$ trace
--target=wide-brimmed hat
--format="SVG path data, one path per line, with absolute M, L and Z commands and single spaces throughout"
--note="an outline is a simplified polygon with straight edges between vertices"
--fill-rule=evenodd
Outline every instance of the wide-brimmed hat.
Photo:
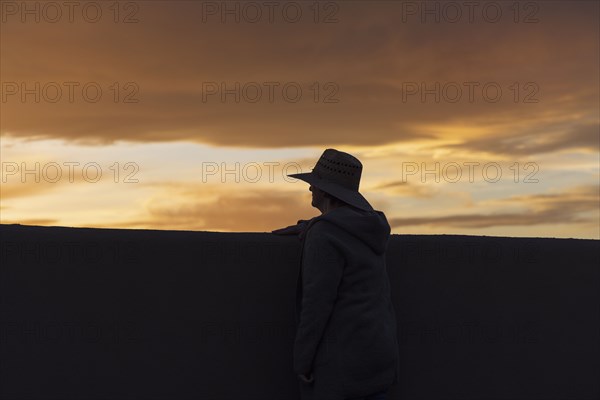
M 373 210 L 373 208 L 369 203 L 359 192 L 359 187 L 362 170 L 362 164 L 357 158 L 347 153 L 339 151 L 335 149 L 329 148 L 324 151 L 317 163 L 311 172 L 307 173 L 301 173 L 286 175 L 288 176 L 302 180 L 347 203 L 360 209 L 367 210 Z

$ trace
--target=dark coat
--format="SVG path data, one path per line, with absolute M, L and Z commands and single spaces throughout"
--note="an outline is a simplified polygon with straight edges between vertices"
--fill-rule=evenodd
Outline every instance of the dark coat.
M 299 382 L 302 400 L 335 400 L 363 396 L 383 390 L 398 381 L 399 359 L 395 311 L 390 296 L 390 284 L 388 279 L 385 254 L 390 236 L 390 227 L 382 211 L 363 211 L 345 205 L 310 220 L 301 238 L 303 242 L 301 267 L 298 277 L 296 304 L 296 320 L 298 325 L 294 346 L 294 370 L 296 374 L 314 375 L 314 380 L 310 383 Z

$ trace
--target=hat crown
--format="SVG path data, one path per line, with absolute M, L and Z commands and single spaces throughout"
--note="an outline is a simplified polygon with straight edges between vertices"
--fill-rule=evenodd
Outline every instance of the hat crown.
M 321 179 L 332 182 L 351 190 L 355 191 L 359 190 L 360 181 L 362 173 L 362 165 L 360 161 L 350 154 L 333 149 L 326 149 L 315 166 L 312 172 Z

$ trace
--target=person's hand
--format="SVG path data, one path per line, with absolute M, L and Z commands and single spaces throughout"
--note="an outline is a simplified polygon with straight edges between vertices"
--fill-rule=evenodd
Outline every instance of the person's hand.
M 308 220 L 298 220 L 298 223 L 295 225 L 291 225 L 287 227 L 283 228 L 276 229 L 271 231 L 271 233 L 275 234 L 284 235 L 293 235 L 301 233 L 305 228 L 308 222 Z
M 302 374 L 298 374 L 298 377 L 305 383 L 311 383 L 314 381 L 314 377 L 312 373 L 313 372 L 310 372 L 308 378 L 306 375 Z

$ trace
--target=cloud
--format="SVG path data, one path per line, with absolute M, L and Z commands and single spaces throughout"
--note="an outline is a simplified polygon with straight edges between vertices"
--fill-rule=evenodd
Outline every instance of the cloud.
M 440 146 L 444 148 L 476 150 L 494 154 L 515 155 L 529 155 L 574 150 L 598 151 L 600 147 L 599 137 L 600 131 L 600 124 L 577 124 L 559 132 L 551 132 L 555 128 L 549 124 L 523 132 L 518 132 L 506 135 L 487 137 L 467 141 L 457 144 L 451 144 Z
M 42 218 L 38 219 L 33 219 L 11 220 L 1 220 L 2 224 L 15 224 L 28 225 L 51 226 L 57 226 L 59 220 L 55 219 L 45 219 Z
M 429 126 L 470 126 L 484 132 L 494 131 L 495 136 L 473 138 L 455 130 L 450 138 L 490 152 L 553 151 L 569 144 L 569 127 L 544 141 L 532 137 L 541 126 L 551 128 L 556 124 L 571 125 L 579 148 L 596 150 L 594 141 L 578 129 L 597 122 L 598 60 L 596 30 L 597 3 L 580 1 L 576 7 L 563 2 L 540 3 L 539 24 L 513 23 L 509 7 L 504 10 L 506 18 L 497 24 L 486 23 L 478 16 L 476 23 L 421 23 L 417 16 L 403 24 L 402 2 L 339 2 L 338 24 L 315 24 L 309 17 L 296 24 L 282 22 L 280 17 L 276 23 L 220 23 L 218 17 L 202 24 L 202 2 L 179 2 L 176 6 L 159 2 L 140 2 L 139 24 L 115 24 L 111 19 L 97 23 L 21 23 L 13 18 L 2 25 L 2 60 L 3 82 L 27 83 L 29 89 L 36 83 L 78 81 L 76 102 L 21 102 L 18 94 L 3 102 L 2 134 L 23 137 L 57 138 L 103 146 L 118 140 L 153 142 L 181 140 L 215 145 L 270 148 L 330 145 L 371 146 L 447 137 Z M 206 82 L 226 83 L 228 89 L 255 81 L 264 93 L 259 102 L 233 101 L 234 95 L 203 97 Z M 406 84 L 412 82 L 429 88 L 454 82 L 463 92 L 460 102 L 451 103 L 443 93 L 439 102 L 434 95 L 409 94 Z M 80 90 L 87 82 L 97 82 L 104 94 L 98 103 L 84 101 Z M 497 103 L 486 101 L 480 89 L 488 82 L 500 85 L 503 95 Z M 296 104 L 285 99 L 281 88 L 287 83 L 301 84 L 303 96 Z M 529 90 L 524 86 L 531 81 L 539 87 L 537 104 L 522 102 Z M 464 82 L 478 82 L 475 101 L 470 103 Z M 277 82 L 275 102 L 266 101 L 268 92 L 265 82 Z M 123 98 L 132 92 L 139 103 L 123 103 Z M 324 103 L 327 96 L 340 102 Z M 125 87 L 128 81 L 138 86 Z M 111 89 L 116 81 L 118 90 Z
M 0 193 L 2 201 L 20 198 L 39 196 L 73 187 L 78 184 L 87 183 L 94 179 L 96 173 L 96 169 L 92 168 L 89 173 L 84 176 L 81 170 L 81 165 L 69 164 L 68 162 L 60 163 L 53 160 L 29 156 L 27 156 L 17 162 L 11 161 L 2 161 L 2 174 L 0 188 Z M 4 156 L 4 160 L 8 158 Z
M 436 196 L 439 192 L 439 191 L 430 186 L 422 185 L 415 185 L 410 183 L 406 181 L 393 181 L 391 182 L 384 183 L 373 187 L 369 190 L 380 190 L 388 192 L 392 195 L 400 195 L 413 197 L 418 198 L 430 198 Z
M 1 193 L 2 200 L 42 195 L 54 190 L 58 189 L 58 184 L 43 181 L 37 182 L 30 180 L 23 183 L 19 182 L 3 183 Z
M 296 224 L 297 220 L 317 215 L 318 211 L 310 205 L 311 201 L 310 193 L 284 192 L 265 189 L 244 189 L 238 192 L 228 191 L 220 192 L 218 188 L 210 185 L 200 185 L 159 183 L 152 186 L 162 187 L 161 191 L 146 202 L 138 218 L 104 225 L 93 224 L 97 227 L 119 227 L 132 228 L 139 227 L 175 230 L 204 230 L 250 232 L 266 232 L 286 226 Z
M 408 218 L 398 217 L 390 218 L 389 223 L 393 227 L 426 225 L 430 226 L 464 228 L 484 228 L 506 226 L 521 226 L 574 223 L 598 223 L 598 217 L 600 186 L 594 185 L 576 187 L 562 193 L 539 194 L 519 196 L 513 196 L 506 199 L 492 201 L 487 204 L 514 204 L 524 206 L 529 209 L 524 212 L 512 212 L 457 214 L 428 217 L 414 217 Z M 594 217 L 583 215 L 585 213 L 594 213 Z

